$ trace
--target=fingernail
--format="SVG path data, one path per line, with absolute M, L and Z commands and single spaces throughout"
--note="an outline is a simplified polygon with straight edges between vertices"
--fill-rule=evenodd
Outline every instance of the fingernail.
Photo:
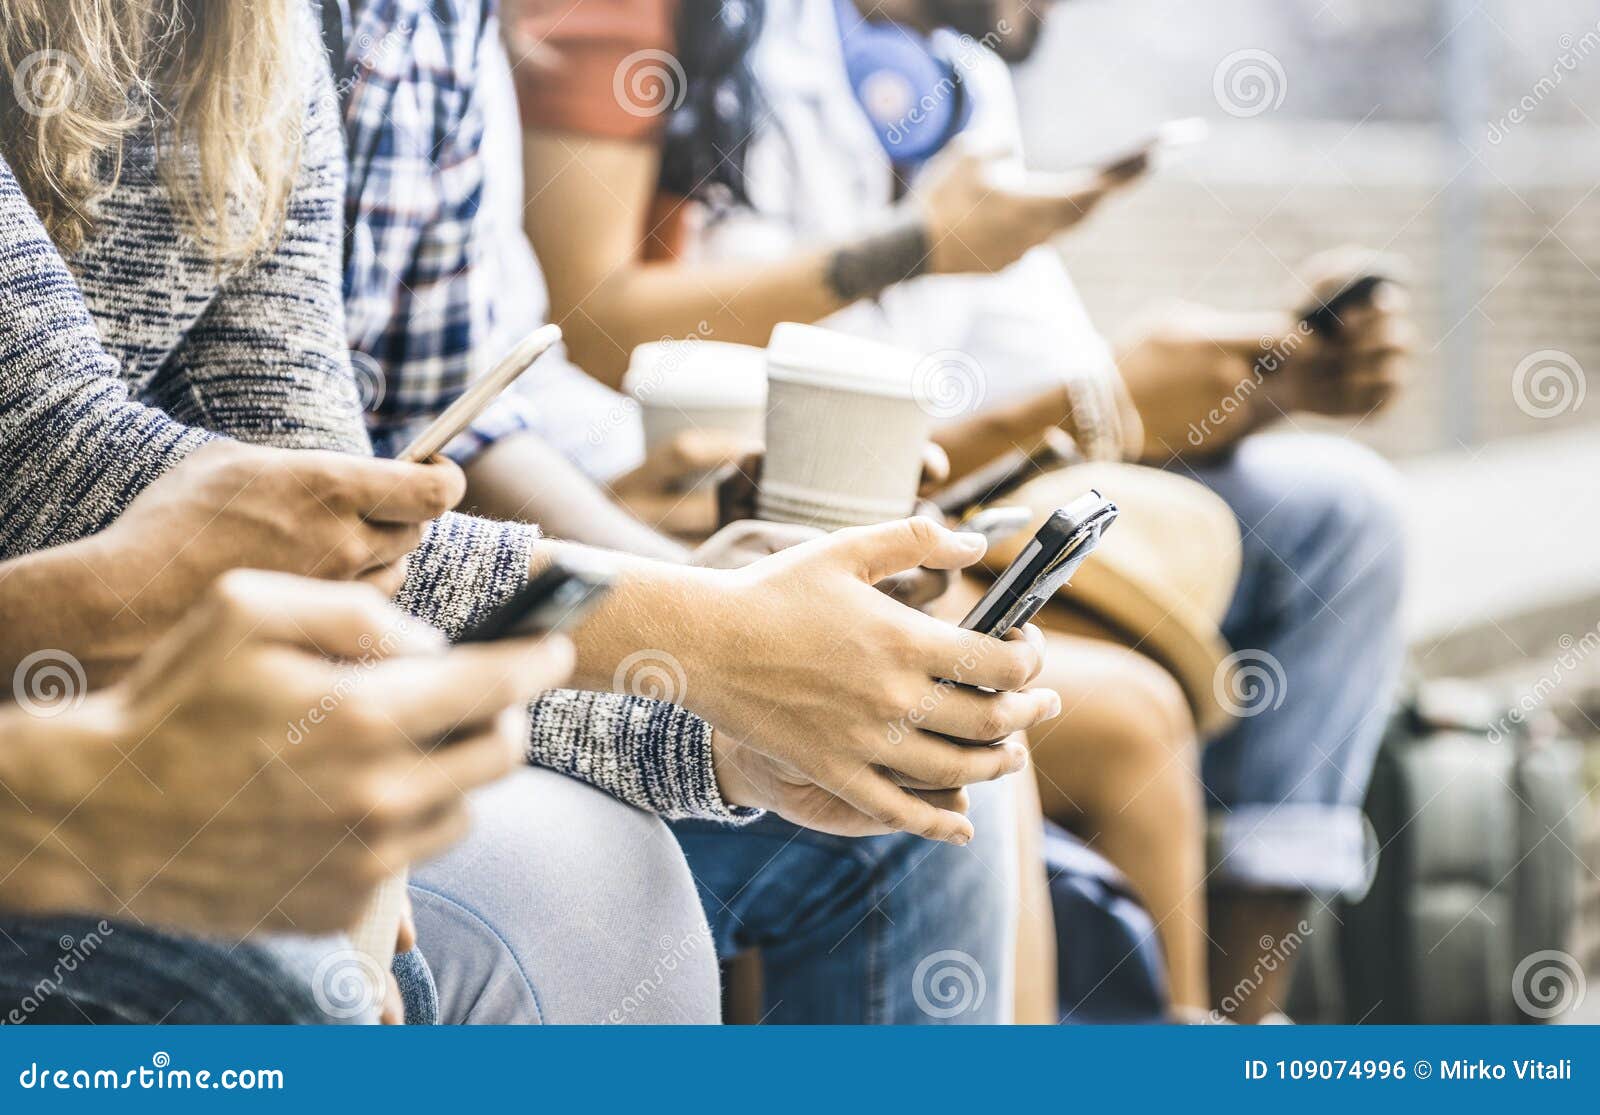
M 965 548 L 979 552 L 986 550 L 987 546 L 987 540 L 983 534 L 970 531 L 958 531 L 957 537 Z
M 1061 714 L 1063 706 L 1060 694 L 1052 690 L 1048 691 L 1049 697 L 1046 703 L 1046 714 L 1044 719 L 1053 719 Z

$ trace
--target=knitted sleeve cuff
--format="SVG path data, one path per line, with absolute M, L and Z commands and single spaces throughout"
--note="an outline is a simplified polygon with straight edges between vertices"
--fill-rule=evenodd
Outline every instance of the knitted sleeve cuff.
M 453 641 L 527 583 L 533 544 L 540 534 L 537 528 L 527 524 L 501 522 L 451 512 L 432 523 L 421 545 L 409 555 L 406 578 L 394 601 L 398 606 L 437 628 Z
M 582 780 L 628 803 L 670 820 L 699 819 L 743 824 L 761 815 L 761 811 L 730 806 L 722 799 L 714 774 L 711 725 L 686 710 L 663 702 L 622 694 L 555 690 L 543 696 L 532 707 L 533 722 L 529 755 L 530 762 Z

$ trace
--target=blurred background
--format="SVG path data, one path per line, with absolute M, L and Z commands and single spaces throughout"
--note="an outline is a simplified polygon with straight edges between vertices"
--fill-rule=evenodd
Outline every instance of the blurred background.
M 1042 49 L 1018 76 L 1032 164 L 1061 170 L 1124 148 L 1167 119 L 1204 116 L 1212 134 L 1061 244 L 1082 293 L 1102 327 L 1113 335 L 1154 299 L 1185 299 L 1236 308 L 1285 307 L 1304 301 L 1293 269 L 1315 250 L 1352 242 L 1405 256 L 1422 337 L 1416 380 L 1395 407 L 1357 423 L 1354 432 L 1400 466 L 1412 574 L 1408 619 L 1418 676 L 1463 678 L 1507 707 L 1522 708 L 1533 737 L 1575 740 L 1579 798 L 1571 808 L 1542 806 L 1521 767 L 1534 744 L 1508 758 L 1489 749 L 1411 753 L 1421 794 L 1432 777 L 1453 812 L 1417 810 L 1421 861 L 1401 865 L 1416 875 L 1389 898 L 1405 908 L 1418 938 L 1395 946 L 1410 959 L 1382 978 L 1437 1001 L 1493 972 L 1503 980 L 1524 954 L 1505 925 L 1541 886 L 1516 879 L 1534 862 L 1572 888 L 1571 935 L 1561 946 L 1597 977 L 1600 958 L 1600 546 L 1600 399 L 1588 400 L 1588 371 L 1600 371 L 1600 6 L 1584 0 L 1188 0 L 1065 0 L 1050 21 Z M 1505 810 L 1526 813 L 1520 835 L 1464 852 Z M 1600 982 L 1567 998 L 1560 1018 L 1600 1021 Z M 1463 797 L 1461 780 L 1481 777 L 1485 788 Z M 1421 845 L 1455 843 L 1457 858 Z

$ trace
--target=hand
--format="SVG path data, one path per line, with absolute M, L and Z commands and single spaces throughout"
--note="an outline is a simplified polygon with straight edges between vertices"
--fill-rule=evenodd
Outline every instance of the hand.
M 748 441 L 724 430 L 684 430 L 667 443 L 654 448 L 639 467 L 609 484 L 611 494 L 643 522 L 679 538 L 704 539 L 719 527 L 713 488 L 699 483 L 720 469 L 733 465 L 750 454 L 752 448 Z
M 764 462 L 764 453 L 752 453 L 742 457 L 717 486 L 717 498 L 719 533 L 698 550 L 691 563 L 712 568 L 735 568 L 824 533 L 811 527 L 770 525 L 756 519 L 759 484 Z M 918 568 L 896 573 L 877 586 L 894 598 L 913 607 L 926 608 L 948 591 L 954 580 L 948 571 Z M 943 448 L 929 441 L 924 447 L 919 493 L 927 494 L 947 481 L 951 466 Z M 937 507 L 920 499 L 914 510 L 917 515 L 940 518 Z
M 8 712 L 0 775 L 29 807 L 0 814 L 0 904 L 30 912 L 99 910 L 206 935 L 281 929 L 313 934 L 349 928 L 364 914 L 378 884 L 406 864 L 436 854 L 462 836 L 468 823 L 465 793 L 516 768 L 526 750 L 526 701 L 568 676 L 572 652 L 564 640 L 510 641 L 446 650 L 439 635 L 389 606 L 373 588 L 237 571 L 221 579 L 197 609 L 150 651 L 126 681 L 49 720 Z
M 807 541 L 825 536 L 825 532 L 817 528 L 794 524 L 768 522 L 757 520 L 744 520 L 728 524 L 695 550 L 690 558 L 690 564 L 712 569 L 739 569 L 761 559 Z
M 1001 740 L 1057 714 L 1060 700 L 1052 690 L 1027 688 L 1042 664 L 1041 641 L 1031 637 L 1000 641 L 967 632 L 898 604 L 870 586 L 913 566 L 955 570 L 973 564 L 985 550 L 981 537 L 953 533 L 932 520 L 919 518 L 844 530 L 768 557 L 683 600 L 685 620 L 661 616 L 662 625 L 685 627 L 694 616 L 694 635 L 672 651 L 684 668 L 686 687 L 681 702 L 713 723 L 724 737 L 723 769 L 746 772 L 728 788 L 731 803 L 797 808 L 793 785 L 812 785 L 883 827 L 961 844 L 973 833 L 954 796 L 937 793 L 1010 774 L 1026 765 L 1026 751 L 1015 739 L 993 747 L 964 746 L 948 739 Z M 736 760 L 752 751 L 771 761 Z
M 333 580 L 361 580 L 392 596 L 404 578 L 406 555 L 420 543 L 425 524 L 459 503 L 465 486 L 460 470 L 450 463 L 412 464 L 323 451 L 290 451 L 221 440 L 205 445 L 145 489 L 100 537 L 100 544 L 123 554 L 130 591 L 126 602 L 143 614 L 165 607 L 174 621 L 219 574 L 234 568 L 254 568 Z
M 1409 296 L 1396 280 L 1378 284 L 1370 298 L 1340 310 L 1338 327 L 1332 336 L 1306 338 L 1308 343 L 1291 349 L 1273 386 L 1275 403 L 1285 411 L 1299 410 L 1337 416 L 1366 415 L 1387 405 L 1402 384 L 1415 346 L 1416 329 L 1409 317 Z M 1344 248 L 1318 254 L 1303 267 L 1314 299 L 1329 299 L 1352 280 L 1368 274 L 1395 276 L 1405 270 L 1400 263 L 1360 249 Z M 1285 349 L 1302 332 L 1284 338 Z
M 1018 174 L 1014 183 L 1002 177 L 995 157 L 955 145 L 933 161 L 912 192 L 925 217 L 929 251 L 928 270 L 933 273 L 993 273 L 1013 264 L 1028 251 L 1080 222 L 1111 192 L 1126 185 L 1138 174 L 1110 176 L 1095 174 L 1075 175 L 1064 179 L 1052 176 L 1053 184 L 1044 189 L 1029 189 L 1024 175 Z

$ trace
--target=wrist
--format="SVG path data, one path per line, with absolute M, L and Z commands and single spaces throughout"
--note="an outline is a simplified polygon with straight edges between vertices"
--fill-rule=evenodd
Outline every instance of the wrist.
M 744 754 L 749 749 L 722 731 L 714 728 L 711 744 L 714 776 L 723 802 L 733 808 L 759 809 L 764 807 L 753 781 L 747 774 L 748 764 Z
M 888 288 L 918 276 L 929 270 L 934 239 L 930 235 L 927 221 L 918 211 L 910 210 L 898 218 L 893 226 L 850 245 L 837 249 L 828 257 L 824 277 L 828 289 L 842 303 L 847 304 L 876 295 Z

